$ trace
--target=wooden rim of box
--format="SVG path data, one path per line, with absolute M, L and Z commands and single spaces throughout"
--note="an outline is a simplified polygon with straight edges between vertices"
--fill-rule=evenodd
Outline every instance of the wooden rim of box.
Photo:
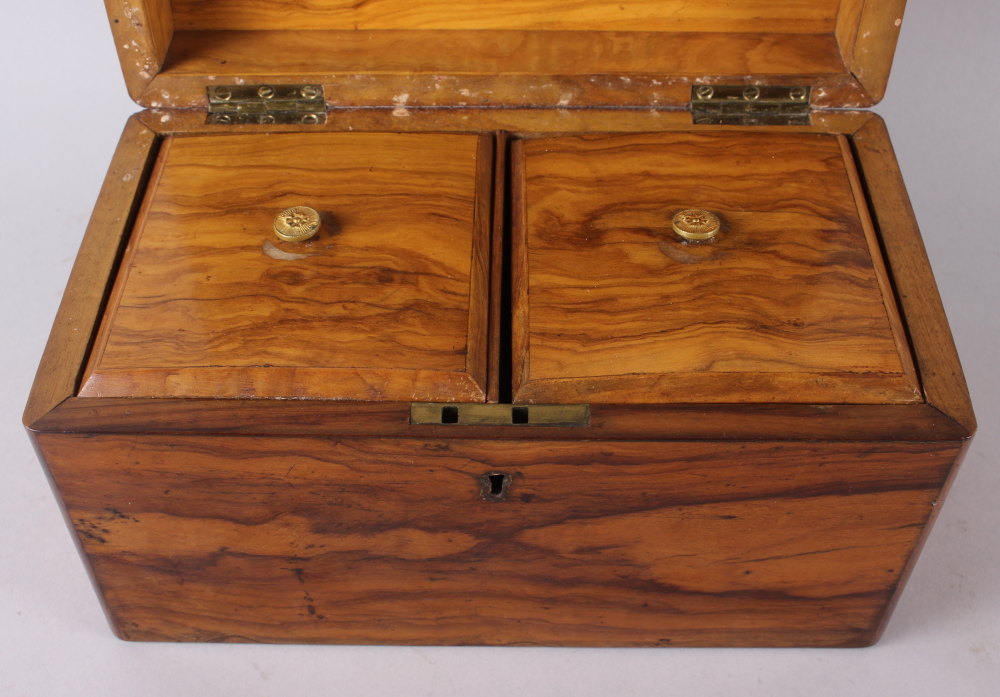
M 436 426 L 410 426 L 408 403 L 373 403 L 328 401 L 240 400 L 239 417 L 234 416 L 233 400 L 107 399 L 74 397 L 114 273 L 156 155 L 158 136 L 167 133 L 196 133 L 205 130 L 204 115 L 180 115 L 167 121 L 150 111 L 130 118 L 115 154 L 65 292 L 24 415 L 24 426 L 37 431 L 214 433 L 292 435 L 335 435 L 625 439 L 741 439 L 956 440 L 972 437 L 976 424 L 965 380 L 920 235 L 883 120 L 870 112 L 815 113 L 812 126 L 781 127 L 783 132 L 841 133 L 850 137 L 914 353 L 926 403 L 909 405 L 594 405 L 588 429 L 537 429 L 520 427 L 464 427 L 443 432 Z M 495 113 L 478 110 L 416 110 L 404 123 L 408 130 L 448 131 L 495 130 L 519 134 L 603 131 L 698 130 L 684 112 L 501 110 Z M 381 110 L 355 110 L 314 130 L 399 130 L 400 120 Z M 260 132 L 265 126 L 236 126 L 234 132 Z M 270 130 L 304 128 L 271 126 Z

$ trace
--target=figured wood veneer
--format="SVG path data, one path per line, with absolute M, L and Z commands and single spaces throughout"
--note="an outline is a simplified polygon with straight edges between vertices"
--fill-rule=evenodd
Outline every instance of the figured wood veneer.
M 207 2 L 153 0 L 137 3 L 105 0 L 130 93 L 142 105 L 188 108 L 205 106 L 205 85 L 236 80 L 252 83 L 309 82 L 323 84 L 332 106 L 438 105 L 527 106 L 623 106 L 680 107 L 688 103 L 691 83 L 811 84 L 816 107 L 871 106 L 883 95 L 905 0 L 805 0 L 726 2 L 719 0 L 567 3 L 563 0 L 470 3 L 447 0 L 379 0 L 375 2 L 223 0 Z
M 538 138 L 520 144 L 514 188 L 522 191 L 514 212 L 515 314 L 514 324 L 515 400 L 531 402 L 671 403 L 676 402 L 896 403 L 922 401 L 902 327 L 860 189 L 843 139 L 823 135 L 739 134 L 664 134 Z M 704 244 L 686 244 L 669 229 L 672 213 L 685 208 L 704 208 L 721 214 L 726 226 L 718 238 Z
M 760 75 L 755 84 L 812 84 L 818 105 L 871 104 L 859 82 L 847 72 L 833 34 L 603 32 L 398 30 L 368 31 L 177 31 L 163 72 L 133 97 L 145 106 L 205 107 L 205 84 L 230 84 L 238 78 L 250 83 L 310 82 L 323 84 L 330 106 L 527 106 L 577 107 L 618 106 L 682 107 L 690 101 L 690 84 L 702 80 L 744 83 L 746 74 Z
M 641 0 L 634 2 L 395 0 L 105 0 L 129 93 L 150 110 L 129 120 L 75 266 L 23 417 L 117 634 L 135 640 L 438 644 L 861 646 L 877 641 L 976 427 L 967 388 L 883 123 L 871 113 L 815 110 L 809 126 L 779 127 L 693 126 L 687 107 L 692 83 L 809 84 L 815 108 L 868 106 L 883 94 L 905 0 Z M 653 133 L 607 139 L 630 166 L 593 192 L 588 232 L 637 238 L 657 227 L 616 213 L 614 187 L 642 192 L 655 177 L 657 142 L 696 143 L 706 130 L 718 141 L 700 154 L 725 164 L 720 182 L 704 176 L 684 193 L 709 201 L 712 188 L 763 204 L 729 211 L 739 223 L 762 211 L 820 222 L 805 237 L 758 247 L 757 275 L 801 272 L 801 298 L 819 289 L 827 308 L 813 325 L 766 326 L 779 313 L 755 287 L 741 292 L 777 345 L 796 331 L 807 348 L 819 337 L 836 347 L 819 361 L 884 372 L 825 374 L 822 386 L 758 378 L 730 390 L 774 403 L 600 404 L 642 393 L 663 396 L 662 383 L 640 374 L 601 392 L 551 381 L 549 396 L 595 402 L 586 428 L 411 426 L 408 399 L 508 399 L 504 351 L 505 149 L 518 138 L 597 148 L 559 174 L 552 196 L 573 196 L 602 165 L 602 133 Z M 235 83 L 322 83 L 329 106 L 390 107 L 332 111 L 324 125 L 222 125 L 205 123 L 206 86 Z M 336 209 L 398 223 L 369 244 L 355 235 L 357 218 L 326 217 L 327 230 L 355 264 L 341 264 L 325 241 L 277 250 L 319 256 L 263 261 L 260 211 L 274 203 L 299 203 L 301 193 L 370 204 Z M 585 339 L 560 356 L 579 352 L 609 364 L 599 345 L 608 323 L 634 319 L 627 293 L 598 302 L 609 321 L 581 324 L 576 301 L 562 320 Z M 574 284 L 624 250 L 629 263 L 651 269 L 644 245 L 613 240 L 566 276 Z M 529 282 L 529 256 L 514 254 L 514 329 L 530 326 L 529 292 L 553 290 Z M 523 212 L 534 194 L 513 186 L 514 251 L 527 251 Z M 481 475 L 499 471 L 510 475 L 509 499 L 495 504 L 481 497 Z M 530 400 L 529 334 L 521 330 L 515 386 Z M 331 298 L 346 289 L 361 304 L 378 288 L 390 292 L 353 316 Z M 317 143 L 339 143 L 340 163 L 321 156 L 296 169 Z M 580 237 L 552 234 L 544 241 L 574 258 Z M 727 361 L 774 363 L 748 342 Z M 419 304 L 404 341 L 383 313 L 404 316 Z M 747 145 L 782 141 L 769 168 Z M 554 106 L 559 109 L 413 109 L 412 107 Z M 515 146 L 512 177 L 523 184 L 524 144 Z M 314 367 L 330 356 L 375 367 Z M 232 243 L 252 217 L 253 244 Z M 120 272 L 115 271 L 134 217 L 138 220 Z M 704 374 L 694 373 L 686 397 L 698 396 Z M 719 245 L 686 267 L 706 268 Z M 418 225 L 419 245 L 400 232 Z M 357 166 L 374 155 L 386 168 Z M 558 211 L 568 221 L 586 206 Z M 306 399 L 248 399 L 268 394 Z
M 178 30 L 291 30 L 332 29 L 346 30 L 415 29 L 458 30 L 497 29 L 548 30 L 600 30 L 678 32 L 751 32 L 823 33 L 833 31 L 841 0 L 743 0 L 735 4 L 728 0 L 605 0 L 402 0 L 260 0 L 172 0 L 173 20 Z
M 436 401 L 481 401 L 485 398 L 492 179 L 492 141 L 475 135 L 289 134 L 174 138 L 167 141 L 111 299 L 80 394 L 84 396 L 288 397 Z M 287 206 L 307 204 L 322 212 L 325 229 L 305 243 L 281 243 L 270 228 L 275 215 Z
M 423 439 L 343 439 L 39 434 L 40 443 L 122 637 L 136 640 L 447 644 L 858 646 L 872 642 L 959 453 L 960 444 L 518 442 Z M 483 501 L 479 477 L 490 470 L 512 474 L 509 499 L 499 503 Z

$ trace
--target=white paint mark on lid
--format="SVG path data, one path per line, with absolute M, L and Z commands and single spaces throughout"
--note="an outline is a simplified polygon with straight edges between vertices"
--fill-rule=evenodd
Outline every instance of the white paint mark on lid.
M 409 93 L 402 93 L 404 94 L 397 95 L 393 97 L 393 103 L 396 107 L 392 112 L 392 116 L 397 117 L 408 117 L 409 113 L 406 107 L 409 97 Z
M 301 254 L 286 252 L 275 246 L 270 240 L 266 240 L 262 246 L 262 251 L 271 258 L 277 260 L 285 260 L 290 261 L 306 259 L 311 256 L 315 256 L 315 254 Z

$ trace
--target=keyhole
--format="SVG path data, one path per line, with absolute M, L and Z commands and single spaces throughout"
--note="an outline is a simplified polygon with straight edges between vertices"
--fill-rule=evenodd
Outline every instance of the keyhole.
M 500 495 L 503 492 L 504 476 L 499 474 L 494 475 L 489 475 L 490 485 L 490 495 L 495 497 Z
M 441 423 L 446 424 L 456 424 L 459 420 L 459 408 L 454 406 L 447 406 L 442 408 L 441 413 Z
M 507 497 L 511 480 L 510 475 L 499 472 L 491 472 L 481 476 L 480 480 L 482 487 L 482 495 L 485 500 L 492 501 L 502 501 Z

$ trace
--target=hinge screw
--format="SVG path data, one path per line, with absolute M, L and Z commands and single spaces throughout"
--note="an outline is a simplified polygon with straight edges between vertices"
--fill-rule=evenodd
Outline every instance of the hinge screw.
M 232 95 L 231 91 L 225 87 L 217 87 L 215 90 L 215 95 L 218 99 L 225 100 L 229 100 Z
M 806 89 L 803 87 L 792 87 L 789 93 L 790 99 L 794 101 L 803 101 L 806 99 L 807 93 Z
M 301 119 L 301 124 L 317 124 L 319 121 L 319 117 L 315 114 L 305 114 Z
M 749 86 L 744 89 L 743 94 L 744 99 L 752 101 L 758 99 L 760 96 L 760 89 L 755 86 Z
M 699 99 L 708 100 L 713 96 L 714 92 L 714 88 L 709 85 L 700 85 L 696 87 L 695 94 Z
M 306 85 L 301 88 L 301 94 L 304 98 L 311 99 L 315 99 L 319 93 L 319 89 L 314 85 Z
M 274 95 L 274 90 L 271 86 L 267 85 L 263 85 L 258 88 L 257 92 L 258 96 L 265 99 L 271 99 Z

